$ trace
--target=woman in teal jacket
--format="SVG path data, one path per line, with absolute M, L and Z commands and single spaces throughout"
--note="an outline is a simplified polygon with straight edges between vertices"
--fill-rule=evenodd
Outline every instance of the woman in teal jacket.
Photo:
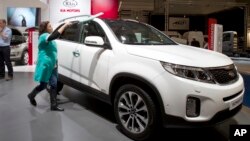
M 54 111 L 62 111 L 65 109 L 58 107 L 58 105 L 56 100 L 57 94 L 57 62 L 57 51 L 56 42 L 53 40 L 59 37 L 67 26 L 71 25 L 71 23 L 70 22 L 66 22 L 57 30 L 53 32 L 53 29 L 49 21 L 45 21 L 40 24 L 39 30 L 38 51 L 38 55 L 34 78 L 35 82 L 36 81 L 41 83 L 33 89 L 28 95 L 30 102 L 33 106 L 37 105 L 35 98 L 36 95 L 43 90 L 46 89 L 47 84 L 50 83 L 51 87 L 50 92 L 51 110 Z

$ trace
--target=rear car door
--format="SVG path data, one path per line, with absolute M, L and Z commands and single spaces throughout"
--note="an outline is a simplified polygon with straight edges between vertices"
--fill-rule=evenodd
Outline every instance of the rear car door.
M 81 24 L 77 23 L 73 23 L 72 25 L 66 28 L 60 37 L 58 41 L 57 39 L 58 60 L 58 72 L 64 76 L 68 78 L 70 78 L 77 81 L 80 81 L 80 78 L 79 67 L 81 67 L 79 60 L 79 56 L 80 56 L 78 48 L 81 44 L 80 43 L 80 36 Z

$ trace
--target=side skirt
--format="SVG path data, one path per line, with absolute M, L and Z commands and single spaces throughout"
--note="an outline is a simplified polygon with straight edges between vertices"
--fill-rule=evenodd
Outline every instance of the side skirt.
M 59 73 L 59 77 L 58 77 L 60 82 L 78 90 L 84 92 L 89 95 L 102 101 L 109 104 L 112 104 L 111 99 L 111 97 L 107 94 L 93 88 L 76 81 L 71 79 L 71 78 L 66 77 L 60 74 Z

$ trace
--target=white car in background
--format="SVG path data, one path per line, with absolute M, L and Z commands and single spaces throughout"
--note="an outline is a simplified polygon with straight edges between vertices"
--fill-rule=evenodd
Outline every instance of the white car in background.
M 29 56 L 28 53 L 28 46 L 27 39 L 28 35 L 24 33 L 23 33 L 17 29 L 15 28 L 11 28 L 12 30 L 12 35 L 11 46 L 10 46 L 11 48 L 10 59 L 17 64 L 23 65 L 27 65 L 28 63 Z
M 137 140 L 144 140 L 154 136 L 159 126 L 181 125 L 182 126 L 210 126 L 230 118 L 240 111 L 242 105 L 242 101 L 245 89 L 242 77 L 238 72 L 232 60 L 228 57 L 220 53 L 204 49 L 179 44 L 171 40 L 164 34 L 153 27 L 147 24 L 132 20 L 112 20 L 95 18 L 87 22 L 83 22 L 85 17 L 77 17 L 69 19 L 75 22 L 63 32 L 60 39 L 56 40 L 58 47 L 58 67 L 60 85 L 65 84 L 82 91 L 88 94 L 113 105 L 115 117 L 123 133 L 132 139 Z M 56 29 L 64 22 L 57 24 Z

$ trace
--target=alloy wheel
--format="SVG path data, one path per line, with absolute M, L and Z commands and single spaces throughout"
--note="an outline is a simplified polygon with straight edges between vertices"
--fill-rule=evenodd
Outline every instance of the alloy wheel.
M 128 91 L 124 93 L 123 93 L 119 99 L 118 102 L 118 114 L 121 122 L 124 127 L 125 128 L 129 131 L 136 134 L 136 133 L 140 133 L 144 131 L 148 125 L 149 121 L 149 115 L 148 108 L 145 102 L 141 96 L 136 93 L 132 91 Z
M 23 63 L 24 65 L 28 64 L 29 56 L 27 51 L 25 51 L 23 55 Z

